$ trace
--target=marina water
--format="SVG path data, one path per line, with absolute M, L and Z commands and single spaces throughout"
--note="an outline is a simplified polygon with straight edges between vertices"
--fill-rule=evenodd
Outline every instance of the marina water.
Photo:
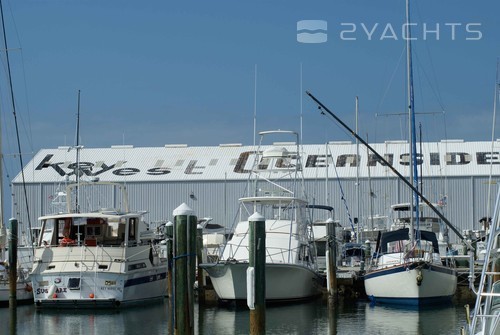
M 266 334 L 381 334 L 385 335 L 400 334 L 416 334 L 433 335 L 460 334 L 460 327 L 465 326 L 466 318 L 464 306 L 465 301 L 455 301 L 449 305 L 430 307 L 418 310 L 371 305 L 367 300 L 340 299 L 334 310 L 330 312 L 325 299 L 317 299 L 310 302 L 272 306 L 266 306 Z M 34 305 L 18 306 L 16 331 L 12 333 L 9 327 L 9 308 L 0 308 L 0 334 L 89 334 L 93 335 L 128 334 L 169 334 L 170 320 L 169 304 L 167 299 L 162 303 L 153 304 L 148 306 L 134 307 L 118 310 L 36 310 Z M 195 334 L 249 334 L 249 314 L 247 306 L 200 306 L 195 303 Z

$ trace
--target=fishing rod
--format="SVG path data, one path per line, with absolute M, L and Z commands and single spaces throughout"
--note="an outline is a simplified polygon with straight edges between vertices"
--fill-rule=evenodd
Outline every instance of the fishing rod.
M 323 112 L 326 112 L 332 117 L 353 136 L 370 150 L 373 154 L 396 174 L 405 184 L 411 188 L 430 209 L 434 211 L 439 218 L 468 246 L 471 251 L 475 249 L 467 242 L 463 236 L 455 227 L 430 201 L 426 199 L 420 191 L 400 173 L 385 159 L 376 151 L 354 131 L 332 112 L 321 102 L 313 95 L 308 91 L 305 92 L 312 100 L 318 104 L 318 109 L 321 110 L 321 114 L 326 114 Z

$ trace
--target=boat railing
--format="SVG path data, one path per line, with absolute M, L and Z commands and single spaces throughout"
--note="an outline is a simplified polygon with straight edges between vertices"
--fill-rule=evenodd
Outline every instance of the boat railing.
M 92 256 L 93 254 L 92 267 L 94 269 L 90 269 L 91 271 L 93 270 L 94 279 L 94 283 L 93 292 L 96 292 L 96 285 L 98 277 L 97 266 L 98 261 L 97 258 L 97 254 L 99 247 L 92 248 L 92 249 L 84 245 L 81 249 L 81 259 L 80 264 L 79 283 L 82 283 L 82 279 L 84 271 L 87 272 L 87 269 L 84 270 L 84 265 L 87 265 L 86 259 L 87 249 Z M 80 290 L 81 294 L 82 290 Z M 82 297 L 80 296 L 80 298 L 84 298 Z
M 95 193 L 95 189 L 100 191 L 107 187 L 113 190 L 113 194 L 117 188 L 118 190 L 117 195 L 121 196 L 123 212 L 129 212 L 129 205 L 127 188 L 126 184 L 113 182 L 100 181 L 84 182 L 80 181 L 77 183 L 71 183 L 66 186 L 66 211 L 69 213 L 75 212 L 75 208 L 72 207 L 76 205 L 75 202 L 78 196 L 78 190 L 85 188 L 93 188 Z M 122 210 L 111 209 L 110 212 L 122 212 Z M 94 200 L 97 202 L 99 200 Z M 99 212 L 102 210 L 98 210 Z
M 271 263 L 287 263 L 289 262 L 290 254 L 293 254 L 293 250 L 285 249 L 286 248 L 272 247 L 266 247 L 267 261 Z
M 500 269 L 498 265 L 500 259 L 498 251 L 498 239 L 500 235 L 500 189 L 497 193 L 496 202 L 493 213 L 492 220 L 493 225 L 489 234 L 483 266 L 478 287 L 476 287 L 472 279 L 474 275 L 472 270 L 471 275 L 470 286 L 473 292 L 477 294 L 472 321 L 468 324 L 470 334 L 476 334 L 480 328 L 483 334 L 490 334 L 495 333 L 498 329 L 500 321 L 500 316 L 499 312 L 500 304 Z
M 300 256 L 300 247 L 290 249 L 282 247 L 278 247 L 266 246 L 266 263 L 291 263 L 297 261 L 303 264 L 309 264 L 313 267 L 312 255 L 308 255 Z M 240 246 L 230 244 L 228 245 L 227 256 L 224 260 L 220 261 L 227 262 L 248 262 L 249 259 L 236 258 L 237 252 L 235 251 L 241 248 L 245 248 L 248 254 L 249 250 L 249 246 Z
M 142 254 L 149 254 L 151 251 L 151 245 L 149 245 L 149 248 L 138 248 L 138 250 L 136 253 L 132 254 L 126 254 L 126 259 L 131 259 Z M 137 244 L 134 245 L 140 247 L 141 245 Z M 143 245 L 142 246 L 146 246 L 146 244 L 141 244 Z
M 422 241 L 419 243 L 417 243 L 411 246 L 407 245 L 405 249 L 404 260 L 409 261 L 422 260 L 426 262 L 431 262 L 434 260 L 433 256 L 433 252 L 432 245 L 427 244 L 423 244 Z
M 402 263 L 409 263 L 417 261 L 432 262 L 440 262 L 437 256 L 435 259 L 432 249 L 427 248 L 423 247 L 419 248 L 414 247 L 399 251 L 379 252 L 374 252 L 371 263 L 373 267 L 384 267 L 401 264 Z
M 292 196 L 293 198 L 294 192 L 290 190 L 274 181 L 269 179 L 254 171 L 251 172 L 256 175 L 255 176 L 257 181 L 260 182 L 264 181 L 268 183 L 266 188 L 259 187 L 257 190 L 258 195 L 269 196 L 278 196 L 279 193 L 281 197 L 282 196 Z M 280 181 L 282 181 L 286 179 L 282 176 L 281 175 Z M 272 188 L 268 187 L 272 185 Z
M 293 193 L 280 190 L 262 189 L 261 189 L 257 192 L 256 196 L 269 197 L 293 197 Z

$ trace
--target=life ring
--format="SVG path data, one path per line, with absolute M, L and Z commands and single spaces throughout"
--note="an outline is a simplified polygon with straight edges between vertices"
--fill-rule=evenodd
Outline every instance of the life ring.
M 76 244 L 76 241 L 68 237 L 64 237 L 61 241 L 61 245 L 63 246 L 72 245 Z

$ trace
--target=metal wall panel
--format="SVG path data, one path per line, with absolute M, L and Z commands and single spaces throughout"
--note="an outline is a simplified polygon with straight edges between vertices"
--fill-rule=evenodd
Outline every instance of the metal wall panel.
M 248 174 L 242 172 L 249 167 L 249 159 L 244 165 L 241 158 L 253 150 L 253 146 L 205 147 L 179 147 L 157 148 L 98 148 L 82 150 L 82 161 L 87 163 L 86 176 L 112 181 L 126 182 L 128 189 L 131 210 L 144 210 L 149 212 L 146 217 L 148 221 L 164 221 L 172 219 L 172 211 L 182 203 L 189 205 L 199 217 L 211 216 L 215 222 L 231 227 L 236 215 L 239 198 L 245 195 Z M 330 143 L 327 151 L 325 145 L 306 145 L 302 147 L 305 153 L 303 157 L 305 184 L 310 203 L 333 206 L 338 220 L 345 226 L 350 226 L 349 218 L 359 217 L 362 223 L 370 214 L 389 215 L 391 204 L 409 202 L 411 193 L 407 186 L 393 175 L 389 168 L 378 163 L 370 168 L 365 148 L 360 151 L 359 183 L 356 182 L 356 146 L 352 144 L 340 144 Z M 424 143 L 422 174 L 427 177 L 422 179 L 423 194 L 432 202 L 445 201 L 444 214 L 459 230 L 480 228 L 478 220 L 494 207 L 492 200 L 488 206 L 488 176 L 491 170 L 494 175 L 490 199 L 494 199 L 497 192 L 499 154 L 488 155 L 492 145 L 488 142 L 455 142 Z M 30 177 L 26 186 L 30 217 L 33 226 L 39 216 L 63 210 L 53 204 L 57 192 L 61 190 L 61 180 L 74 177 L 74 152 L 68 152 L 67 148 L 41 150 L 24 169 Z M 408 174 L 404 161 L 407 144 L 386 142 L 372 145 L 382 154 L 392 155 L 393 163 L 403 173 Z M 13 212 L 22 225 L 28 222 L 23 188 L 18 175 L 13 182 Z M 104 193 L 103 197 L 112 203 L 105 207 L 118 207 L 122 201 L 116 192 Z M 87 205 L 87 198 L 83 197 L 79 199 L 83 210 L 97 205 Z M 169 169 L 169 173 L 156 174 L 157 168 Z M 88 201 L 101 203 L 100 197 L 93 196 Z M 324 159 L 327 152 L 332 157 Z

